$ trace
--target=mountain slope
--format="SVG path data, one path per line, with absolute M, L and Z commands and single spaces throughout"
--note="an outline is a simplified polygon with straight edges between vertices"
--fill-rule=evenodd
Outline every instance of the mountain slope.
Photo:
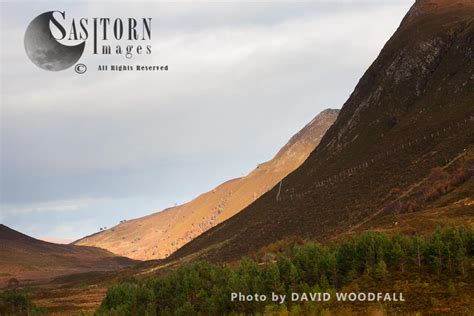
M 344 233 L 351 232 L 352 228 L 390 212 L 389 205 L 403 194 L 404 189 L 413 185 L 428 175 L 432 169 L 454 160 L 474 143 L 474 0 L 419 0 L 413 5 L 396 32 L 364 75 L 343 107 L 336 121 L 325 135 L 316 149 L 300 167 L 284 179 L 282 187 L 275 187 L 238 214 L 203 234 L 174 253 L 167 261 L 199 256 L 221 261 L 235 260 L 277 240 L 295 235 L 324 241 Z M 474 217 L 474 205 L 467 203 L 465 211 Z M 474 192 L 470 192 L 467 197 L 472 201 Z
M 217 187 L 210 192 L 205 193 L 188 203 L 140 218 L 129 221 L 105 231 L 84 238 L 76 242 L 77 245 L 86 245 L 100 247 L 120 255 L 138 259 L 152 259 L 163 258 L 215 225 L 231 217 L 247 206 L 271 188 L 303 162 L 319 143 L 323 135 L 336 119 L 339 111 L 328 109 L 318 115 L 290 140 L 277 154 L 273 159 L 260 165 L 247 176 L 230 180 Z
M 99 248 L 57 244 L 47 242 L 35 239 L 12 229 L 4 225 L 0 224 L 0 287 L 3 287 L 6 280 L 14 277 L 20 280 L 39 279 L 49 278 L 61 275 L 80 272 L 106 270 L 114 270 L 135 265 L 136 261 L 122 257 L 118 257 L 111 253 Z

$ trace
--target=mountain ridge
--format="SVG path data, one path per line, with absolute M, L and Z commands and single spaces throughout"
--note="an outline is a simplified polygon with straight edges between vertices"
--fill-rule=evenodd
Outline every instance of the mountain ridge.
M 74 244 L 100 247 L 121 255 L 138 259 L 160 259 L 166 257 L 186 243 L 193 239 L 217 224 L 233 216 L 246 206 L 250 204 L 303 162 L 319 143 L 323 135 L 338 115 L 339 110 L 327 109 L 320 113 L 307 124 L 286 143 L 271 160 L 260 164 L 246 176 L 229 180 L 219 185 L 209 192 L 204 193 L 187 203 L 139 218 L 128 221 L 112 228 L 78 240 Z
M 391 201 L 397 198 L 397 190 L 415 183 L 427 175 L 431 169 L 440 166 L 453 159 L 473 144 L 474 101 L 474 2 L 465 0 L 452 1 L 416 1 L 395 33 L 383 48 L 375 61 L 363 75 L 332 126 L 323 137 L 320 144 L 300 167 L 283 179 L 282 186 L 273 188 L 237 215 L 203 234 L 174 253 L 166 262 L 196 256 L 219 261 L 235 260 L 277 240 L 295 236 L 325 241 L 345 232 L 369 217 L 376 216 Z M 424 141 L 415 141 L 420 135 Z M 383 159 L 373 160 L 383 154 Z M 284 194 L 278 199 L 280 190 Z

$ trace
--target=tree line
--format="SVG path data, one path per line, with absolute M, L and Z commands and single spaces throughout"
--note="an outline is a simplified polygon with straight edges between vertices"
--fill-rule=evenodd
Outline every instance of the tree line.
M 455 277 L 464 277 L 473 271 L 471 265 L 474 253 L 474 229 L 464 227 L 437 229 L 430 237 L 398 235 L 392 235 L 369 231 L 356 236 L 346 238 L 336 243 L 325 245 L 310 241 L 299 243 L 295 242 L 274 253 L 269 253 L 260 260 L 245 258 L 241 260 L 237 266 L 214 264 L 204 261 L 188 263 L 164 275 L 151 278 L 126 280 L 108 289 L 107 294 L 96 313 L 98 315 L 191 315 L 195 314 L 216 315 L 235 313 L 263 313 L 271 302 L 247 301 L 230 301 L 231 293 L 262 294 L 269 296 L 273 293 L 288 295 L 293 292 L 312 292 L 329 291 L 339 289 L 365 274 L 377 279 L 384 279 L 392 270 L 403 274 L 407 270 L 439 275 L 443 274 Z

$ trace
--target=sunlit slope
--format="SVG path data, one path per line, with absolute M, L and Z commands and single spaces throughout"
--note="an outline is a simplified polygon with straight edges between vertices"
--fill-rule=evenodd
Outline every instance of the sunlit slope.
M 339 110 L 325 110 L 317 116 L 290 140 L 277 154 L 273 159 L 260 165 L 247 176 L 227 181 L 209 192 L 205 193 L 188 203 L 140 218 L 126 222 L 110 229 L 77 241 L 76 244 L 101 247 L 117 254 L 138 259 L 154 259 L 163 258 L 212 227 L 235 215 L 271 188 L 292 171 L 302 164 L 319 143 L 323 135 L 336 119 Z

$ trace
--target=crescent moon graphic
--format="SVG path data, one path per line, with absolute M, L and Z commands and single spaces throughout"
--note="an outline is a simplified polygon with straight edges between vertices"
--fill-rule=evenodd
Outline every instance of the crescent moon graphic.
M 49 24 L 54 11 L 50 11 L 42 14 L 33 19 L 28 26 L 25 33 L 24 42 L 25 50 L 30 60 L 40 68 L 51 71 L 58 71 L 66 69 L 70 67 L 76 63 L 82 55 L 85 47 L 85 42 L 74 46 L 67 46 L 60 43 L 54 38 L 51 32 Z

